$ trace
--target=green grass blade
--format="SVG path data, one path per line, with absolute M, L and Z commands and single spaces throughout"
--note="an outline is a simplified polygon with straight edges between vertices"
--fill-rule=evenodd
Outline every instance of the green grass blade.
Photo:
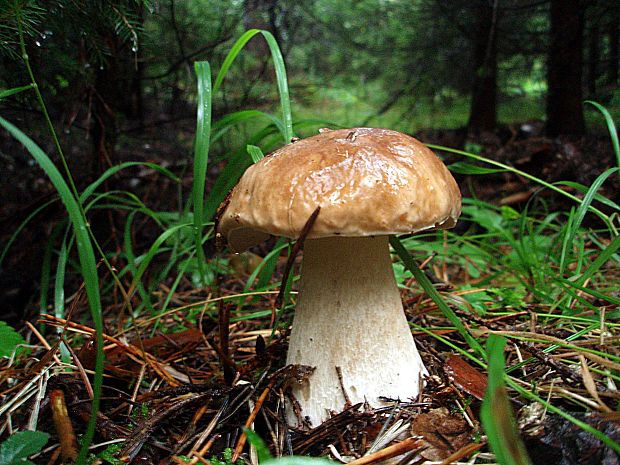
M 283 248 L 287 247 L 288 241 L 284 238 L 279 238 L 270 253 L 264 257 L 264 265 L 261 269 L 258 275 L 258 279 L 256 283 L 256 289 L 263 289 L 268 285 L 276 269 L 278 258 Z M 247 282 L 253 282 L 254 279 L 251 279 Z M 250 278 L 254 278 L 253 274 Z
M 254 145 L 248 144 L 246 147 L 246 149 L 251 158 L 254 164 L 260 161 L 263 157 L 264 159 L 264 155 L 260 147 Z
M 133 252 L 133 242 L 131 233 L 134 217 L 137 212 L 136 210 L 132 210 L 127 217 L 124 228 L 123 237 L 126 259 L 127 257 L 127 267 L 134 278 L 137 274 L 137 269 L 135 255 Z M 138 279 L 136 286 L 141 299 L 141 303 L 145 305 L 150 311 L 153 311 L 153 307 L 149 295 L 143 285 L 142 281 Z
M 620 236 L 616 236 L 610 244 L 605 248 L 582 274 L 573 278 L 576 284 L 580 286 L 583 286 L 585 282 L 593 276 L 616 252 L 620 247 Z
M 503 352 L 506 342 L 504 338 L 491 334 L 488 339 L 487 348 L 489 364 L 488 369 L 488 385 L 481 409 L 481 420 L 492 450 L 496 456 L 498 462 L 502 465 L 532 465 L 517 429 L 511 404 L 504 384 L 505 374 L 504 370 L 505 364 Z
M 213 85 L 213 93 L 216 93 L 219 89 L 225 77 L 237 56 L 249 40 L 250 40 L 257 34 L 261 32 L 259 29 L 250 29 L 240 36 L 231 49 L 225 58 Z
M 194 215 L 193 219 L 195 240 L 195 244 L 199 266 L 199 271 L 203 286 L 206 285 L 206 273 L 204 267 L 205 258 L 202 246 L 202 240 L 204 205 L 205 185 L 209 151 L 211 127 L 212 97 L 211 86 L 211 70 L 208 62 L 203 61 L 194 63 L 198 84 L 197 121 L 193 175 L 194 175 L 192 196 L 194 209 Z
M 54 227 L 46 245 L 42 260 L 39 296 L 40 294 L 39 304 L 40 314 L 47 313 L 47 298 L 49 290 L 51 278 L 52 260 L 54 245 L 60 234 L 66 227 L 66 222 L 62 221 Z
M 572 188 L 585 195 L 588 192 L 589 188 L 582 184 L 576 182 L 568 181 L 559 181 L 554 184 L 566 186 Z M 620 205 L 605 197 L 599 194 L 595 194 L 594 200 L 603 204 L 604 205 L 620 212 Z
M 215 181 L 205 204 L 205 209 L 204 218 L 211 219 L 216 212 L 218 207 L 237 182 L 243 173 L 252 163 L 248 156 L 245 146 L 233 152 L 224 168 Z M 272 134 L 277 134 L 275 127 L 270 125 L 249 138 L 248 143 L 252 145 L 260 145 L 266 148 L 271 148 L 270 144 L 266 143 L 259 143 Z
M 54 286 L 54 315 L 59 318 L 65 318 L 65 296 L 64 289 L 66 266 L 68 258 L 68 246 L 67 248 L 68 230 L 62 241 L 61 247 L 58 256 Z
M 285 128 L 283 135 L 285 144 L 290 143 L 294 135 L 293 130 L 292 115 L 286 70 L 282 54 L 277 42 L 271 33 L 263 30 L 261 32 L 269 46 L 274 64 L 279 92 L 283 120 Z
M 73 238 L 69 230 L 67 230 L 63 239 L 58 256 L 54 286 L 54 315 L 58 318 L 66 318 L 67 316 L 65 310 L 65 289 L 64 289 L 67 264 L 69 257 L 69 251 L 73 246 Z M 59 346 L 61 358 L 64 362 L 69 362 L 71 359 L 71 355 L 63 341 Z M 56 331 L 59 335 L 63 332 L 63 328 L 57 328 Z
M 180 182 L 180 179 L 173 173 L 165 168 L 162 167 L 157 164 L 148 162 L 125 162 L 107 169 L 101 176 L 84 189 L 80 195 L 80 202 L 83 204 L 95 191 L 103 183 L 112 176 L 121 171 L 128 168 L 138 166 L 145 166 L 154 170 L 168 177 L 175 182 Z
M 451 308 L 446 303 L 439 293 L 425 275 L 419 268 L 409 253 L 397 237 L 391 235 L 390 240 L 390 244 L 403 262 L 406 268 L 411 272 L 418 283 L 435 303 L 442 312 L 450 321 L 471 348 L 484 357 L 485 351 L 477 341 L 467 330 L 461 321 Z
M 2 99 L 12 95 L 33 89 L 33 84 L 28 85 L 15 88 L 14 88 L 2 90 L 0 92 L 0 99 Z
M 42 205 L 37 208 L 26 217 L 22 222 L 15 230 L 7 242 L 4 246 L 0 255 L 0 268 L 11 246 L 16 239 L 27 224 L 43 210 L 50 205 L 58 200 L 56 198 L 46 202 Z
M 258 463 L 261 464 L 273 459 L 275 458 L 271 454 L 268 446 L 256 432 L 248 428 L 244 428 L 243 430 L 247 437 L 251 445 L 255 447 L 257 452 L 258 458 Z
M 486 168 L 475 165 L 470 163 L 460 161 L 450 164 L 448 167 L 451 172 L 459 174 L 468 175 L 479 175 L 492 174 L 506 172 L 506 169 L 492 168 Z
M 265 256 L 259 266 L 255 268 L 248 278 L 244 287 L 242 294 L 250 292 L 255 281 L 256 281 L 255 292 L 266 288 L 270 281 L 276 268 L 278 258 L 283 248 L 287 247 L 288 243 L 284 238 L 280 238 L 269 253 Z M 245 297 L 240 297 L 237 305 L 241 305 L 245 299 Z
M 275 70 L 281 105 L 283 126 L 278 126 L 282 128 L 282 134 L 285 143 L 290 143 L 293 136 L 293 131 L 292 116 L 288 86 L 287 75 L 283 57 L 277 42 L 271 33 L 268 31 L 256 29 L 250 29 L 243 34 L 235 43 L 226 57 L 212 87 L 215 94 L 219 89 L 232 64 L 248 41 L 258 34 L 262 34 L 270 49 Z
M 532 392 L 522 387 L 521 385 L 509 378 L 508 377 L 507 382 L 508 385 L 522 396 L 529 399 L 537 402 L 543 405 L 545 409 L 558 415 L 569 421 L 593 436 L 616 452 L 620 454 L 620 444 L 604 433 L 596 429 L 587 423 L 576 418 Z
M 191 262 L 192 258 L 194 257 L 195 251 L 191 251 L 187 259 L 178 267 L 177 274 L 171 286 L 169 291 L 166 296 L 162 305 L 158 312 L 161 317 L 165 314 L 172 299 L 175 296 L 176 290 L 185 276 L 188 267 Z M 162 318 L 158 317 L 153 324 L 153 327 L 150 333 L 151 337 L 154 337 L 158 329 Z
M 597 299 L 608 302 L 609 304 L 614 305 L 620 308 L 620 299 L 613 296 L 611 292 L 606 293 L 597 291 L 596 289 L 581 286 L 571 280 L 560 277 L 556 277 L 555 282 L 563 287 L 568 292 L 570 292 L 567 287 L 573 288 L 583 294 L 587 294 Z M 585 304 L 593 310 L 600 310 L 600 308 L 591 304 L 586 301 Z M 576 297 L 577 293 L 572 294 Z
M 194 225 L 186 224 L 186 223 L 170 227 L 161 234 L 153 243 L 146 254 L 136 259 L 136 263 L 138 263 L 138 267 L 132 281 L 131 288 L 134 291 L 149 265 L 155 256 L 166 251 L 162 247 L 165 242 L 171 237 L 183 229 Z
M 581 225 L 589 208 L 596 196 L 597 192 L 610 175 L 620 170 L 619 166 L 614 168 L 611 168 L 599 175 L 589 188 L 576 212 L 576 220 L 573 226 L 572 237 Z
M 82 443 L 76 464 L 82 465 L 85 463 L 94 434 L 101 395 L 104 357 L 103 350 L 103 328 L 102 311 L 99 290 L 99 282 L 95 257 L 86 220 L 82 214 L 80 206 L 71 190 L 54 164 L 38 145 L 16 127 L 0 116 L 0 125 L 24 146 L 49 177 L 66 209 L 75 234 L 81 270 L 92 318 L 96 329 L 96 348 L 95 371 L 93 386 L 94 397 L 92 402 L 91 413 L 86 432 L 82 438 Z
M 565 236 L 562 249 L 559 273 L 563 275 L 567 265 L 568 248 L 573 246 L 575 239 L 575 237 L 581 225 L 590 206 L 595 198 L 597 192 L 610 175 L 619 170 L 620 168 L 610 168 L 596 178 L 596 179 L 588 190 L 581 203 L 574 214 L 569 217 L 568 227 L 566 230 L 566 236 Z
M 464 151 L 434 144 L 425 144 L 432 149 L 452 153 L 476 160 L 494 166 L 523 177 L 570 199 L 578 204 L 582 203 L 583 200 L 563 190 L 554 184 L 547 182 L 528 173 L 497 161 L 486 158 L 482 156 Z M 609 226 L 613 231 L 617 233 L 615 226 L 611 222 L 610 217 L 595 207 L 590 206 L 589 210 L 595 214 Z
M 212 125 L 211 143 L 213 143 L 220 139 L 227 131 L 236 125 L 252 120 L 261 119 L 267 119 L 277 127 L 280 132 L 284 133 L 284 127 L 280 119 L 268 113 L 257 110 L 243 110 L 225 115 Z
M 616 128 L 614 121 L 611 115 L 606 108 L 598 103 L 593 101 L 588 100 L 584 102 L 593 106 L 601 112 L 604 117 L 610 136 L 612 144 L 613 149 L 616 156 L 618 167 L 620 167 L 620 145 Z

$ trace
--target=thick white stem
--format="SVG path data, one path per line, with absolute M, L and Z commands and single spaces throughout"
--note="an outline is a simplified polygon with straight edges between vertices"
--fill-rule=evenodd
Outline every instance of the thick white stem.
M 372 407 L 382 406 L 379 397 L 406 400 L 418 396 L 420 379 L 425 370 L 403 311 L 400 295 L 394 278 L 387 236 L 350 238 L 338 237 L 307 240 L 305 244 L 299 296 L 290 339 L 287 363 L 317 367 L 307 382 L 292 389 L 303 410 L 303 414 L 316 426 L 329 417 L 328 411 L 341 412 L 345 404 L 344 389 L 352 403 L 367 401 Z M 342 374 L 342 387 L 335 368 L 339 366 Z

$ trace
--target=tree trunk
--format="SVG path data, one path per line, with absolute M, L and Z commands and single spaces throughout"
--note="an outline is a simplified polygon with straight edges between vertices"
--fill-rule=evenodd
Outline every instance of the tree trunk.
M 269 30 L 277 39 L 279 34 L 275 29 L 275 21 L 274 17 L 276 8 L 278 4 L 278 0 L 247 0 L 244 2 L 243 23 L 245 29 L 256 29 Z M 246 50 L 261 58 L 269 56 L 269 48 L 266 42 L 260 37 L 249 42 L 245 47 Z
M 584 7 L 579 0 L 551 0 L 550 15 L 550 21 L 551 25 L 547 68 L 547 133 L 552 136 L 563 134 L 571 134 L 577 135 L 585 133 L 585 124 L 582 103 L 583 28 Z
M 474 41 L 473 61 L 475 75 L 472 94 L 472 99 L 468 124 L 468 134 L 476 134 L 486 131 L 492 131 L 496 128 L 497 109 L 497 0 L 491 4 L 483 2 L 477 7 L 476 35 Z
M 593 25 L 590 30 L 588 44 L 588 74 L 587 78 L 588 96 L 595 97 L 597 88 L 596 82 L 598 73 L 599 53 L 599 45 L 600 37 L 598 25 Z
M 118 82 L 118 75 L 116 66 L 109 64 L 96 71 L 92 109 L 92 118 L 90 130 L 90 135 L 93 146 L 93 157 L 91 169 L 91 175 L 93 179 L 97 178 L 102 172 L 113 164 L 114 156 L 114 151 L 117 135 L 117 94 L 115 86 Z

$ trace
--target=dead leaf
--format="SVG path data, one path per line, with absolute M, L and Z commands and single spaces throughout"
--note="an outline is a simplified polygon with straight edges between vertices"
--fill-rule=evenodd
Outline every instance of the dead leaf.
M 444 370 L 450 380 L 453 384 L 467 393 L 480 400 L 484 398 L 487 385 L 487 377 L 482 373 L 467 363 L 460 357 L 456 355 L 450 355 L 446 361 L 444 366 Z
M 443 460 L 458 450 L 471 443 L 471 438 L 474 431 L 461 415 L 454 414 L 450 414 L 446 408 L 438 408 L 422 414 L 418 415 L 413 422 L 411 427 L 412 435 L 422 436 L 428 447 L 420 453 L 425 459 L 437 461 Z

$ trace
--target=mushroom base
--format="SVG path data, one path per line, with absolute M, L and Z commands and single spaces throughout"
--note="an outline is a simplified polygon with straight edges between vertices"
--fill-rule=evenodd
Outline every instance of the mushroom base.
M 287 363 L 317 367 L 307 381 L 293 387 L 293 393 L 302 408 L 302 415 L 309 418 L 314 427 L 329 417 L 329 411 L 340 412 L 345 406 L 343 388 L 352 404 L 366 401 L 373 407 L 383 406 L 380 397 L 405 400 L 416 397 L 419 393 L 422 374 L 426 372 L 416 347 L 403 310 L 400 294 L 394 278 L 387 236 L 372 237 L 336 237 L 307 240 L 305 244 L 299 295 L 290 339 Z M 289 421 L 296 424 L 295 415 L 289 412 Z M 343 376 L 339 381 L 337 366 Z

